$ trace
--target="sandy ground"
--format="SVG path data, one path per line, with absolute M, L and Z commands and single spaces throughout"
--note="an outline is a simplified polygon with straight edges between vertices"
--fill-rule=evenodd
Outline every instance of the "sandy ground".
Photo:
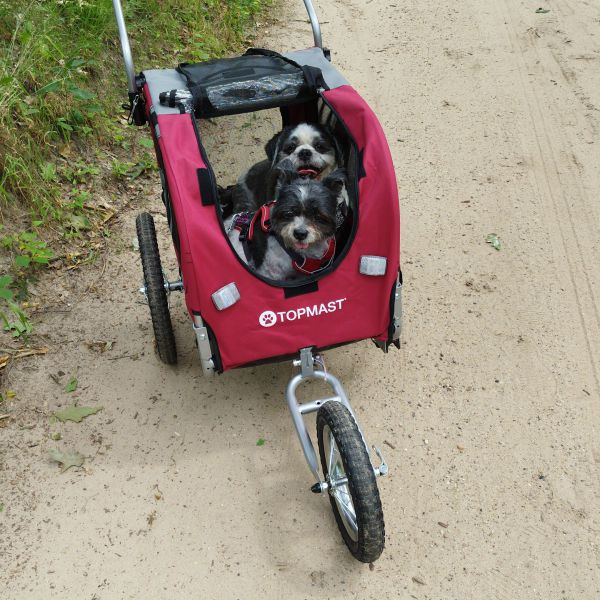
M 386 517 L 387 548 L 373 569 L 354 561 L 343 546 L 325 498 L 309 494 L 310 479 L 282 395 L 292 367 L 287 364 L 231 372 L 210 382 L 202 378 L 181 297 L 172 300 L 181 363 L 175 370 L 159 364 L 154 352 L 148 313 L 135 291 L 141 277 L 139 260 L 132 246 L 135 212 L 146 207 L 160 214 L 156 185 L 119 221 L 106 262 L 82 273 L 62 272 L 51 284 L 58 299 L 43 316 L 37 329 L 50 349 L 47 356 L 21 360 L 10 371 L 7 384 L 17 392 L 0 434 L 2 457 L 0 476 L 0 594 L 5 600 L 69 599 L 86 600 L 190 598 L 230 599 L 273 598 L 583 600 L 599 598 L 600 249 L 599 242 L 600 10 L 585 0 L 548 0 L 546 14 L 536 14 L 539 3 L 515 0 L 450 2 L 319 0 L 324 36 L 336 63 L 379 113 L 394 155 L 402 200 L 402 262 L 406 285 L 404 347 L 385 356 L 366 342 L 328 353 L 329 368 L 343 380 L 368 439 L 383 445 L 392 473 L 379 483 Z M 258 154 L 257 143 L 275 123 L 242 128 L 242 144 L 232 151 L 224 145 L 235 138 L 215 126 L 206 130 L 220 174 L 231 174 Z M 265 34 L 275 49 L 300 48 L 312 40 L 298 1 L 279 25 Z M 74 373 L 79 379 L 78 402 L 105 409 L 79 424 L 52 424 L 47 415 L 71 401 L 63 386 Z M 61 474 L 46 456 L 51 447 L 76 449 L 87 456 L 85 468 Z M 176 272 L 163 218 L 157 217 L 163 253 L 171 275 Z M 85 344 L 93 340 L 113 340 L 113 348 L 99 354 Z M 502 239 L 500 252 L 484 242 L 492 231 Z

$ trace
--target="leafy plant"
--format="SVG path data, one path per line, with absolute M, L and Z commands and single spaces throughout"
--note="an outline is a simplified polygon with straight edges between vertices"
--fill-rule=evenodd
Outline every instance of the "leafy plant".
M 8 332 L 10 332 L 14 338 L 22 337 L 26 339 L 32 332 L 32 325 L 28 317 L 18 304 L 10 300 L 7 300 L 8 311 L 0 310 L 0 318 L 3 323 L 3 329 Z
M 29 231 L 24 231 L 14 235 L 7 236 L 1 240 L 2 245 L 8 249 L 12 249 L 15 254 L 13 258 L 14 264 L 17 269 L 21 269 L 42 264 L 47 264 L 54 255 L 53 251 L 49 248 L 46 242 L 40 239 L 35 232 Z
M 139 138 L 138 141 L 139 145 L 140 145 L 145 148 L 154 148 L 154 141 L 146 137 L 143 138 Z
M 147 153 L 145 153 L 141 161 L 137 163 L 120 161 L 121 160 L 114 160 L 112 164 L 112 171 L 114 176 L 121 178 L 126 177 L 134 179 L 146 172 L 156 168 L 154 159 Z
M 13 277 L 6 275 L 0 277 L 0 298 L 7 300 L 12 300 L 14 295 L 12 289 L 11 291 L 10 286 L 13 282 Z
M 51 162 L 45 162 L 41 167 L 40 172 L 42 177 L 45 182 L 51 182 L 56 181 L 57 177 L 57 172 L 55 164 Z
M 92 175 L 93 176 L 98 175 L 100 172 L 99 168 L 95 165 L 79 161 L 70 166 L 65 167 L 62 172 L 63 177 L 71 184 L 78 184 L 87 183 Z
M 112 172 L 114 176 L 118 178 L 127 177 L 130 170 L 134 167 L 134 163 L 130 162 L 127 162 L 119 160 L 114 160 L 112 163 Z

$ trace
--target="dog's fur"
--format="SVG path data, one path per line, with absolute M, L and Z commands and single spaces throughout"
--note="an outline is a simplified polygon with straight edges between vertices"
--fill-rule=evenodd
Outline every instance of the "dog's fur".
M 344 169 L 338 169 L 331 173 L 321 181 L 300 176 L 292 160 L 283 160 L 276 170 L 276 201 L 270 211 L 270 233 L 266 233 L 257 225 L 254 229 L 254 237 L 249 246 L 250 258 L 246 258 L 242 244 L 239 238 L 240 232 L 232 226 L 233 216 L 226 220 L 225 226 L 233 246 L 240 257 L 260 275 L 278 281 L 290 280 L 303 276 L 294 269 L 292 259 L 281 244 L 300 256 L 308 258 L 319 258 L 324 255 L 336 230 L 336 211 L 340 195 L 344 187 L 346 175 Z
M 241 176 L 232 191 L 233 211 L 238 212 L 249 210 L 256 210 L 263 204 L 269 202 L 276 197 L 279 178 L 277 167 L 286 159 L 300 175 L 320 181 L 324 179 L 336 169 L 342 166 L 341 151 L 336 139 L 327 128 L 314 124 L 303 123 L 286 127 L 272 138 L 265 146 L 267 159 L 257 163 Z

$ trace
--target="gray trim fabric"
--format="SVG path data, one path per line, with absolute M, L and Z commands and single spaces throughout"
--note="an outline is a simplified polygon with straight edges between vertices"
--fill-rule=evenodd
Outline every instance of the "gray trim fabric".
M 152 70 L 144 71 L 143 74 L 149 87 L 150 93 L 155 111 L 157 115 L 166 114 L 180 114 L 180 109 L 161 105 L 159 101 L 159 93 L 176 89 L 187 89 L 185 78 L 174 69 L 166 69 L 162 70 L 154 69 Z
M 325 57 L 322 50 L 318 46 L 304 50 L 296 51 L 283 54 L 286 57 L 304 66 L 313 66 L 321 69 L 325 81 L 331 90 L 332 89 L 350 84 L 335 68 Z

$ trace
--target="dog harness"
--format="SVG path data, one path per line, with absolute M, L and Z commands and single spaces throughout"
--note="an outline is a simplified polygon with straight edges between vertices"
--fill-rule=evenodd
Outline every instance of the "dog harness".
M 248 262 L 251 255 L 249 250 L 249 246 L 252 242 L 254 235 L 255 227 L 259 226 L 263 232 L 274 237 L 283 249 L 290 257 L 295 270 L 306 275 L 312 275 L 328 267 L 332 262 L 335 254 L 336 246 L 335 236 L 331 238 L 327 249 L 323 255 L 319 258 L 313 258 L 305 257 L 294 251 L 286 247 L 281 238 L 272 232 L 270 225 L 270 211 L 276 201 L 273 201 L 260 207 L 254 214 L 251 210 L 235 214 L 230 228 L 235 228 L 240 232 L 239 239 L 242 244 Z

